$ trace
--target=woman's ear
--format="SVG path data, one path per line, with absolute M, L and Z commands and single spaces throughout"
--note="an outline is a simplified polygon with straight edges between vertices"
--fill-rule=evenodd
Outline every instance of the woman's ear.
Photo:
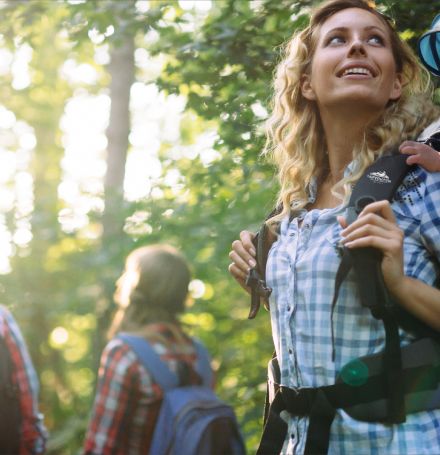
M 300 85 L 301 89 L 301 94 L 302 92 L 303 97 L 309 100 L 315 100 L 316 96 L 313 88 L 311 83 L 310 76 L 307 74 L 303 74 L 301 77 Z
M 402 81 L 402 75 L 401 73 L 397 73 L 395 78 L 390 97 L 390 100 L 394 101 L 399 99 L 401 97 L 403 84 Z

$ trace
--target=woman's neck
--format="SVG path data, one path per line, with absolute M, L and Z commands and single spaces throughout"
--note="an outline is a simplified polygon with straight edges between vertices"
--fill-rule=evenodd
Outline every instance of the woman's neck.
M 325 110 L 320 112 L 323 127 L 326 139 L 329 167 L 329 177 L 333 186 L 343 178 L 345 168 L 353 160 L 353 150 L 355 146 L 360 145 L 364 141 L 366 128 L 373 119 L 368 115 L 358 115 L 359 111 L 353 111 L 350 117 L 346 111 L 341 112 L 327 111 Z

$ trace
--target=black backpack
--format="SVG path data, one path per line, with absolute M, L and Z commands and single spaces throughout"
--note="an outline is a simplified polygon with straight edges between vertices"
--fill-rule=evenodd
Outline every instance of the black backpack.
M 405 422 L 406 414 L 426 409 L 440 408 L 440 333 L 416 318 L 393 301 L 384 284 L 381 269 L 381 253 L 373 248 L 350 250 L 344 248 L 336 278 L 332 312 L 337 302 L 339 289 L 349 271 L 353 269 L 362 305 L 368 307 L 374 317 L 383 320 L 386 336 L 384 353 L 363 357 L 362 361 L 370 366 L 370 376 L 361 389 L 342 382 L 330 386 L 293 390 L 279 386 L 279 373 L 275 357 L 271 364 L 270 381 L 272 400 L 266 400 L 265 424 L 258 454 L 275 453 L 281 449 L 287 427 L 280 414 L 284 409 L 296 415 L 306 415 L 310 417 L 305 453 L 327 453 L 331 425 L 337 408 L 341 408 L 359 420 L 374 418 L 367 421 L 383 421 L 389 423 Z M 348 206 L 348 223 L 353 222 L 364 207 L 370 203 L 385 199 L 391 201 L 396 190 L 412 167 L 406 164 L 407 156 L 395 153 L 381 157 L 368 168 L 353 189 Z M 259 310 L 261 297 L 267 303 L 271 290 L 265 283 L 265 272 L 267 256 L 272 243 L 265 222 L 254 240 L 257 252 L 257 267 L 250 270 L 246 284 L 251 287 L 251 306 L 249 318 L 254 318 Z M 420 341 L 401 349 L 399 339 L 399 326 L 415 334 Z M 440 150 L 439 131 L 426 141 L 432 147 Z M 414 390 L 413 383 L 424 381 L 424 390 Z M 414 393 L 425 393 L 425 398 L 417 402 L 413 398 Z M 269 218 L 282 211 L 278 207 L 270 214 Z M 375 178 L 383 175 L 387 177 L 375 182 Z M 350 371 L 349 363 L 343 370 Z
M 11 357 L 5 341 L 0 335 L 0 455 L 11 455 L 18 454 L 20 445 L 21 417 L 19 398 L 17 387 L 13 383 L 12 378 L 13 366 Z

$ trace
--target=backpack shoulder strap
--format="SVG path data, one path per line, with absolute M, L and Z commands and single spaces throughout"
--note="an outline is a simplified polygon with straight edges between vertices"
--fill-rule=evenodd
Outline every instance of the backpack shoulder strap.
M 391 201 L 397 189 L 412 166 L 406 164 L 407 155 L 395 154 L 385 155 L 377 159 L 373 164 L 369 166 L 353 188 L 346 212 L 347 223 L 350 224 L 355 221 L 364 207 L 373 202 L 384 200 Z M 381 255 L 379 251 L 373 248 L 362 248 L 351 250 L 344 248 L 339 267 L 337 271 L 331 312 L 332 316 L 339 294 L 339 289 L 352 267 L 354 271 L 362 305 L 369 308 L 375 318 L 382 319 L 384 314 L 384 297 L 386 293 L 381 275 L 380 268 Z
M 197 372 L 202 379 L 203 385 L 207 387 L 211 387 L 213 382 L 213 375 L 210 362 L 210 357 L 208 352 L 204 345 L 197 339 L 193 339 L 194 344 L 197 356 L 197 360 L 195 368 Z
M 251 268 L 246 279 L 246 285 L 251 288 L 251 304 L 248 319 L 254 319 L 260 309 L 261 297 L 267 303 L 272 290 L 266 285 L 265 278 L 265 273 L 268 254 L 272 244 L 273 244 L 276 239 L 276 234 L 269 232 L 269 228 L 266 222 L 274 216 L 281 213 L 283 208 L 280 204 L 266 217 L 258 232 L 253 239 L 253 243 L 256 249 L 256 267 Z
M 179 383 L 178 378 L 161 359 L 159 355 L 154 350 L 147 340 L 141 337 L 127 334 L 128 333 L 121 333 L 116 336 L 130 346 L 144 366 L 152 376 L 157 383 L 165 390 L 171 389 L 177 387 Z
M 340 287 L 351 268 L 353 268 L 355 278 L 362 306 L 369 308 L 374 318 L 383 320 L 386 339 L 384 353 L 384 360 L 383 375 L 387 391 L 388 421 L 395 423 L 405 421 L 405 407 L 403 390 L 401 353 L 398 328 L 398 324 L 394 317 L 390 314 L 391 300 L 384 283 L 380 265 L 382 256 L 379 251 L 374 248 L 362 248 L 351 250 L 344 248 L 336 278 L 331 311 L 332 322 L 333 359 L 334 358 L 333 313 L 338 297 Z M 371 203 L 381 200 L 391 201 L 397 189 L 411 168 L 406 162 L 407 156 L 396 153 L 380 157 L 373 164 L 369 166 L 354 187 L 348 204 L 346 217 L 348 225 L 355 221 L 364 207 Z
M 406 164 L 408 156 L 398 153 L 394 153 L 378 158 L 373 164 L 369 166 L 353 188 L 348 205 L 347 221 L 350 225 L 354 221 L 365 206 L 373 202 L 381 200 L 386 200 L 391 201 L 397 189 L 400 185 L 406 175 L 413 166 Z

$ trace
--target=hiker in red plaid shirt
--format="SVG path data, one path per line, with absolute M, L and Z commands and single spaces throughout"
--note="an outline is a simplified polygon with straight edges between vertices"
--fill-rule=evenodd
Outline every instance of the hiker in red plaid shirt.
M 17 387 L 21 419 L 19 455 L 40 454 L 44 453 L 47 436 L 46 430 L 43 424 L 43 416 L 38 410 L 38 390 L 39 386 L 37 376 L 27 349 L 26 345 L 16 322 L 10 312 L 4 307 L 0 305 L 0 335 L 4 340 L 12 362 L 12 382 Z
M 101 360 L 97 390 L 91 418 L 86 436 L 83 453 L 89 455 L 127 455 L 148 454 L 163 393 L 128 345 L 114 336 L 119 332 L 124 332 L 145 337 L 156 351 L 172 370 L 178 374 L 182 385 L 198 384 L 202 382 L 195 371 L 196 353 L 190 337 L 184 333 L 178 319 L 178 315 L 183 312 L 190 279 L 189 267 L 183 257 L 173 247 L 160 245 L 137 248 L 128 256 L 124 273 L 118 281 L 115 299 L 119 306 L 110 331 L 111 340 L 104 349 Z

